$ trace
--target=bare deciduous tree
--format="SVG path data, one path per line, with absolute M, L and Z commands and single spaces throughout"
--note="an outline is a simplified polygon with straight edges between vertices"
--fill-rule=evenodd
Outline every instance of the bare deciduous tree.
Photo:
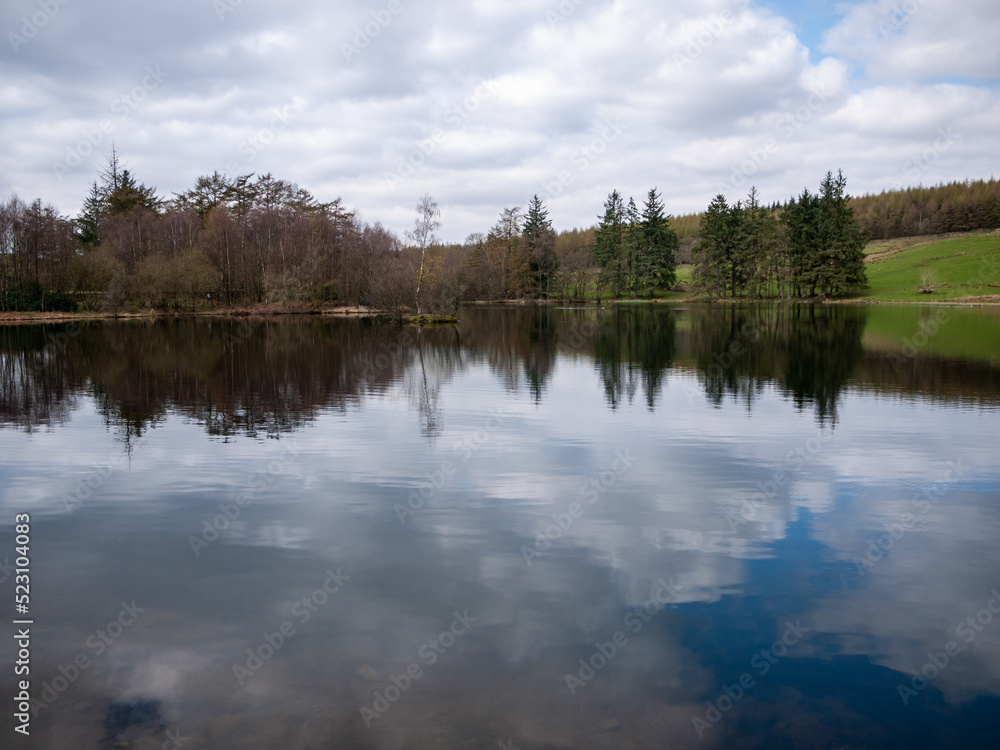
M 442 226 L 437 219 L 440 215 L 440 209 L 430 194 L 425 194 L 416 205 L 417 216 L 413 230 L 407 232 L 407 239 L 415 245 L 419 251 L 419 267 L 416 278 L 415 303 L 416 312 L 419 316 L 421 312 L 420 294 L 425 272 L 426 253 L 429 247 L 439 240 L 434 233 Z

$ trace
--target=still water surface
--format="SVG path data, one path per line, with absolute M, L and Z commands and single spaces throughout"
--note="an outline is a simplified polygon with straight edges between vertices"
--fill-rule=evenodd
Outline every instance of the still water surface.
M 31 690 L 36 703 L 29 741 L 15 735 L 9 709 L 3 717 L 3 747 L 128 748 L 987 748 L 1000 746 L 1000 321 L 997 311 L 920 308 L 623 306 L 616 310 L 467 308 L 458 327 L 417 331 L 353 320 L 182 320 L 0 329 L 0 562 L 15 558 L 14 514 L 31 514 L 32 618 Z M 13 697 L 15 650 L 6 636 L 0 690 Z M 13 578 L 0 585 L 9 604 Z

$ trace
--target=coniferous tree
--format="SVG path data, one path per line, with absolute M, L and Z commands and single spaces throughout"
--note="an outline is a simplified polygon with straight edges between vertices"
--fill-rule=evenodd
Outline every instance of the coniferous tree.
M 536 194 L 529 203 L 527 212 L 524 217 L 523 236 L 526 251 L 530 256 L 530 265 L 533 290 L 544 299 L 549 297 L 551 286 L 559 266 L 559 259 L 555 251 L 555 233 L 542 200 Z
M 156 212 L 162 206 L 162 201 L 156 196 L 155 188 L 148 187 L 135 179 L 126 168 L 121 173 L 116 185 L 109 193 L 107 197 L 107 213 L 111 216 L 127 216 L 133 209 L 142 208 Z
M 835 178 L 829 171 L 821 184 L 816 214 L 818 285 L 823 294 L 834 295 L 852 289 L 867 287 L 863 248 L 865 243 L 860 229 L 855 220 L 845 190 L 847 182 L 840 170 Z
M 619 297 L 625 281 L 625 257 L 626 209 L 621 194 L 615 189 L 604 203 L 605 212 L 595 233 L 595 257 L 601 269 L 611 284 L 613 297 Z
M 696 277 L 699 284 L 713 294 L 725 297 L 727 292 L 734 293 L 736 269 L 734 262 L 737 239 L 737 222 L 741 208 L 739 203 L 730 207 L 724 195 L 720 194 L 714 198 L 706 212 L 702 217 L 699 243 L 696 255 Z
M 631 196 L 625 210 L 622 251 L 623 249 L 623 272 L 625 292 L 630 295 L 636 291 L 638 283 L 638 273 L 642 251 L 642 232 L 640 224 L 640 215 L 634 200 Z
M 640 226 L 640 248 L 637 275 L 640 286 L 649 288 L 652 295 L 652 289 L 670 289 L 676 284 L 676 254 L 678 246 L 678 237 L 670 225 L 670 221 L 658 192 L 655 187 L 649 191 L 642 212 Z
M 752 187 L 743 206 L 739 239 L 741 244 L 740 254 L 743 259 L 748 290 L 752 296 L 759 298 L 778 294 L 777 286 L 781 275 L 782 255 L 779 251 L 779 236 L 774 210 L 761 204 L 755 187 Z
M 817 229 L 818 197 L 811 194 L 806 188 L 797 199 L 791 199 L 783 212 L 783 217 L 787 230 L 787 248 L 792 286 L 792 296 L 800 297 L 808 292 L 809 296 L 814 296 L 821 277 L 818 266 L 819 252 L 819 241 Z
M 101 223 L 107 212 L 107 197 L 95 180 L 81 209 L 81 213 L 76 220 L 77 236 L 84 247 L 89 248 L 96 246 L 100 240 L 100 233 Z

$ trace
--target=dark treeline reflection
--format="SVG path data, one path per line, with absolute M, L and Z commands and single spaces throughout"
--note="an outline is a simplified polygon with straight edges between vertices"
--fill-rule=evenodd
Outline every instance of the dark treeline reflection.
M 93 398 L 106 421 L 128 435 L 140 435 L 171 410 L 197 421 L 213 436 L 276 436 L 300 427 L 322 409 L 345 409 L 369 395 L 400 389 L 419 412 L 425 434 L 433 437 L 441 427 L 440 391 L 453 375 L 471 366 L 485 366 L 508 390 L 528 392 L 537 403 L 544 400 L 560 361 L 594 367 L 610 409 L 640 397 L 654 411 L 670 371 L 696 375 L 708 401 L 719 405 L 729 397 L 752 407 L 765 385 L 774 384 L 800 409 L 813 408 L 819 422 L 836 420 L 838 402 L 847 386 L 883 392 L 996 405 L 1000 391 L 1000 372 L 992 365 L 920 355 L 907 358 L 862 347 L 867 311 L 854 306 L 778 305 L 711 305 L 677 308 L 658 305 L 621 305 L 615 308 L 473 307 L 464 309 L 460 326 L 429 329 L 402 328 L 366 320 L 309 318 L 179 319 L 0 328 L 0 424 L 29 430 L 67 420 L 84 394 Z
M 862 339 L 867 313 L 863 307 L 796 305 L 720 306 L 709 313 L 693 316 L 690 344 L 704 389 L 713 403 L 720 404 L 728 395 L 746 402 L 748 409 L 767 383 L 778 383 L 799 409 L 814 405 L 819 422 L 835 421 L 838 399 L 863 355 Z
M 615 409 L 625 396 L 631 402 L 640 384 L 649 409 L 653 410 L 667 370 L 673 363 L 676 341 L 676 313 L 650 306 L 625 306 L 608 315 L 602 316 L 596 328 L 593 344 L 593 355 L 597 362 L 608 404 Z M 581 329 L 581 334 L 587 331 L 585 324 Z

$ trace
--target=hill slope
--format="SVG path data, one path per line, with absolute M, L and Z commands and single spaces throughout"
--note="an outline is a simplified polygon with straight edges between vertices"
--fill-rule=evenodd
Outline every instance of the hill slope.
M 904 240 L 871 243 L 867 249 L 866 269 L 871 288 L 858 298 L 876 301 L 901 301 L 924 302 L 933 301 L 1000 302 L 1000 234 L 994 233 L 979 233 L 941 238 L 911 238 Z

